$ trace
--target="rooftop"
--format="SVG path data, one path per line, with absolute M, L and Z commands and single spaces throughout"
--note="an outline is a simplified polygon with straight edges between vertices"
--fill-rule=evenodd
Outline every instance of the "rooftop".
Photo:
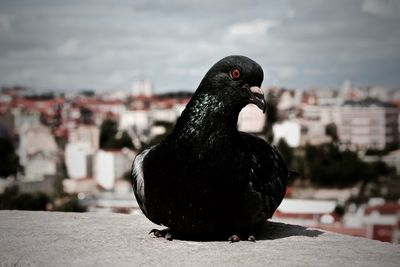
M 248 242 L 230 243 L 226 241 L 200 242 L 177 240 L 171 241 L 155 238 L 147 234 L 151 228 L 158 227 L 141 215 L 86 213 L 33 212 L 28 211 L 0 211 L 0 265 L 11 266 L 134 266 L 142 265 L 147 266 L 194 266 L 302 266 L 400 266 L 400 246 L 367 239 L 341 235 L 295 225 L 273 222 L 267 223 L 257 237 L 258 242 Z
M 396 106 L 394 104 L 380 101 L 381 100 L 370 98 L 365 99 L 360 101 L 351 100 L 348 100 L 343 103 L 343 106 L 358 107 L 381 107 L 392 108 L 396 108 Z

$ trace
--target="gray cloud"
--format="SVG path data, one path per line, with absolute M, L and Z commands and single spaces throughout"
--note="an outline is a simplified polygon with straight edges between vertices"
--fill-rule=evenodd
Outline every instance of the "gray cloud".
M 83 88 L 106 89 L 128 89 L 133 82 L 144 77 L 153 81 L 158 92 L 173 89 L 190 89 L 194 90 L 209 67 L 222 57 L 231 54 L 243 54 L 252 57 L 262 65 L 266 73 L 265 85 L 273 84 L 293 87 L 338 86 L 346 79 L 351 79 L 355 84 L 397 86 L 400 82 L 400 37 L 398 7 L 395 0 L 322 1 L 318 0 L 300 1 L 291 0 L 273 1 L 185 1 L 181 0 L 169 1 L 52 1 L 48 0 L 28 1 L 0 1 L 0 85 L 18 84 L 51 89 L 74 89 Z
M 364 12 L 388 18 L 395 18 L 399 19 L 400 17 L 400 1 L 396 0 L 364 0 L 362 5 L 362 9 Z

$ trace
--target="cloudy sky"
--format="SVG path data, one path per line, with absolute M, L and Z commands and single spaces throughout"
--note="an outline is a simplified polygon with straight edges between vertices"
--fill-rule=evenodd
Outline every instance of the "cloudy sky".
M 316 0 L 246 1 L 240 0 L 206 1 L 165 0 L 152 1 L 104 0 L 71 0 L 67 1 L 43 0 L 0 0 L 0 85 L 25 85 L 40 89 L 73 90 L 91 88 L 96 90 L 115 89 L 129 89 L 134 81 L 146 78 L 154 82 L 156 92 L 183 89 L 194 90 L 209 67 L 224 56 L 232 54 L 247 55 L 261 64 L 265 72 L 264 86 L 276 85 L 294 88 L 327 87 L 338 87 L 347 79 L 357 86 L 377 85 L 400 87 L 400 0 L 344 0 L 328 1 Z

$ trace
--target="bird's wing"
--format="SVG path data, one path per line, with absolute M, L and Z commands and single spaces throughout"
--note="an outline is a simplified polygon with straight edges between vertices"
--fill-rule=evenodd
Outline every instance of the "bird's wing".
M 147 216 L 146 203 L 145 191 L 144 189 L 145 185 L 144 181 L 143 162 L 146 156 L 151 150 L 153 148 L 150 148 L 143 151 L 136 156 L 132 166 L 133 190 L 137 201 L 143 213 Z
M 260 193 L 264 200 L 264 205 L 268 212 L 269 217 L 271 217 L 273 213 L 280 204 L 284 196 L 286 189 L 286 184 L 288 177 L 288 172 L 286 164 L 277 148 L 269 144 L 261 139 L 246 133 L 241 133 L 241 139 L 249 157 L 250 173 L 250 183 L 254 190 Z

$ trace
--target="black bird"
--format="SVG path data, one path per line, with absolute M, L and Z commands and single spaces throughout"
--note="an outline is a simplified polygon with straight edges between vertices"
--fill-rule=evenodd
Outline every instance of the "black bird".
M 154 223 L 169 227 L 164 230 L 151 230 L 154 235 L 172 240 L 173 235 L 191 239 L 213 239 L 227 238 L 231 241 L 238 241 L 242 239 L 254 240 L 253 232 L 270 218 L 284 197 L 288 172 L 285 162 L 276 148 L 257 137 L 238 131 L 237 126 L 238 114 L 246 104 L 254 103 L 265 113 L 266 103 L 260 87 L 263 79 L 263 71 L 259 64 L 244 56 L 228 56 L 219 61 L 208 71 L 177 122 L 173 132 L 160 143 L 138 154 L 132 165 L 133 187 L 136 198 L 143 213 Z

